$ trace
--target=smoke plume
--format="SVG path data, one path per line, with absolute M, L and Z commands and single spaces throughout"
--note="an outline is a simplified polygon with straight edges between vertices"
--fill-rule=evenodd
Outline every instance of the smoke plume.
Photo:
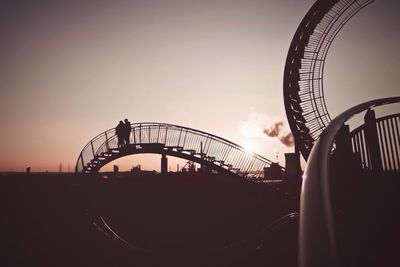
M 254 111 L 249 114 L 249 115 L 246 121 L 242 122 L 240 126 L 240 131 L 245 137 L 250 138 L 261 138 L 267 136 L 272 138 L 276 138 L 283 144 L 288 147 L 292 147 L 294 144 L 294 139 L 293 135 L 290 131 L 285 122 L 285 116 L 283 115 L 272 117 L 265 114 Z
M 274 137 L 278 138 L 281 143 L 291 148 L 294 144 L 294 138 L 292 133 L 285 130 L 284 123 L 283 121 L 279 121 L 274 123 L 268 127 L 265 127 L 263 131 L 266 135 L 270 137 Z

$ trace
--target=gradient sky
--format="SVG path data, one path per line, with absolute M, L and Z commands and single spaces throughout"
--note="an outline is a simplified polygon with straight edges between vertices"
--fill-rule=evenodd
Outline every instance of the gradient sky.
M 30 165 L 34 171 L 57 170 L 60 163 L 73 169 L 80 151 L 89 140 L 100 132 L 115 126 L 118 121 L 127 117 L 133 122 L 148 121 L 164 122 L 186 126 L 212 133 L 250 148 L 269 159 L 283 161 L 283 153 L 294 151 L 275 140 L 255 131 L 279 119 L 285 120 L 282 86 L 284 64 L 289 44 L 298 25 L 314 1 L 289 0 L 197 1 L 144 0 L 140 1 L 19 1 L 2 2 L 0 13 L 0 121 L 3 128 L 0 143 L 0 171 L 21 170 Z M 324 84 L 327 106 L 332 116 L 362 101 L 383 97 L 399 95 L 400 73 L 400 57 L 398 46 L 400 39 L 400 4 L 395 0 L 377 0 L 354 17 L 342 30 L 331 47 L 326 63 Z

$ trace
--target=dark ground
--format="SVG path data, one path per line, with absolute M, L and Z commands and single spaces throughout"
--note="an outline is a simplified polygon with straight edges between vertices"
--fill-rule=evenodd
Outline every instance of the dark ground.
M 297 258 L 297 218 L 285 220 L 269 228 L 267 227 L 277 219 L 289 213 L 298 211 L 298 198 L 291 193 L 288 195 L 284 187 L 257 184 L 209 174 L 170 174 L 166 176 L 147 174 L 126 178 L 110 177 L 106 180 L 100 176 L 87 176 L 68 174 L 3 174 L 0 178 L 1 218 L 0 266 L 296 266 Z M 113 241 L 101 232 L 92 222 L 99 222 L 99 216 L 103 217 L 112 228 L 116 232 L 138 250 L 132 249 Z

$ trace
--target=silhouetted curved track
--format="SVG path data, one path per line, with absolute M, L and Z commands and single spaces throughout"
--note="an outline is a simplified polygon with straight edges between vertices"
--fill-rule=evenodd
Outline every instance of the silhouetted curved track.
M 375 0 L 319 0 L 312 6 L 303 19 L 298 28 L 294 36 L 289 49 L 286 61 L 284 73 L 284 99 L 286 112 L 290 127 L 295 139 L 296 145 L 296 150 L 301 152 L 306 160 L 316 140 L 331 120 L 326 105 L 324 97 L 323 80 L 323 74 L 326 57 L 331 44 L 338 33 L 348 20 L 364 7 Z
M 271 161 L 259 155 L 247 151 L 242 147 L 234 143 L 220 137 L 201 131 L 185 127 L 163 123 L 148 123 L 135 123 L 131 124 L 132 130 L 130 137 L 130 146 L 118 149 L 117 140 L 114 127 L 100 134 L 88 142 L 79 155 L 75 168 L 76 172 L 89 173 L 96 173 L 105 165 L 110 162 L 121 157 L 135 154 L 152 153 L 169 155 L 193 161 L 207 166 L 220 172 L 232 174 L 250 179 L 258 179 L 264 176 L 263 168 L 271 165 Z
M 212 249 L 211 243 L 209 248 L 199 252 L 201 253 L 208 254 L 219 254 L 223 253 L 227 251 L 242 250 L 246 249 L 255 250 L 257 249 L 257 247 L 265 245 L 263 244 L 274 231 L 279 228 L 283 228 L 285 225 L 294 224 L 298 224 L 299 213 L 293 212 L 282 216 L 269 223 L 260 230 L 251 236 L 247 237 L 247 239 L 238 241 L 230 244 L 218 249 Z M 153 255 L 161 254 L 162 252 L 139 247 L 131 243 L 126 240 L 113 230 L 106 220 L 101 216 L 94 219 L 93 225 L 109 238 L 115 242 L 132 250 L 135 252 L 148 254 Z

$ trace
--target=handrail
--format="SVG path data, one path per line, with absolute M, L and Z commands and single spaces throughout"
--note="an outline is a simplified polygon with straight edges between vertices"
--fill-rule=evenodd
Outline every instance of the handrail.
M 368 109 L 386 104 L 399 103 L 400 97 L 389 97 L 370 101 L 360 104 L 345 111 L 335 118 L 331 122 L 322 133 L 312 149 L 310 155 L 303 177 L 303 182 L 301 192 L 300 209 L 299 258 L 300 267 L 332 266 L 336 266 L 336 246 L 333 219 L 332 203 L 331 202 L 329 180 L 329 157 L 335 137 L 345 122 L 355 115 Z
M 214 161 L 226 161 L 231 148 L 241 153 L 244 158 L 243 162 L 235 158 L 235 163 L 243 168 L 239 170 L 243 173 L 253 169 L 252 159 L 257 163 L 263 162 L 266 166 L 273 164 L 271 161 L 255 153 L 245 150 L 242 146 L 210 133 L 187 127 L 165 123 L 147 122 L 131 123 L 133 135 L 133 143 L 137 145 L 140 144 L 162 144 L 167 147 L 166 142 L 174 143 L 176 147 L 180 145 L 185 146 L 184 141 L 192 141 L 188 146 L 200 145 L 199 138 L 204 142 L 200 152 L 196 146 L 196 153 L 202 153 L 207 154 L 208 150 L 215 149 L 210 154 L 218 154 L 220 158 Z M 80 171 L 87 164 L 89 160 L 93 159 L 103 153 L 110 150 L 111 142 L 116 141 L 115 128 L 111 128 L 97 135 L 84 146 L 78 157 L 76 165 L 76 172 Z M 163 140 L 158 140 L 162 129 Z M 197 140 L 186 140 L 186 135 Z M 149 133 L 158 133 L 156 138 Z M 142 136 L 142 131 L 146 140 L 141 140 Z M 283 173 L 284 168 L 280 167 Z M 174 134 L 171 136 L 171 130 Z
M 351 131 L 350 136 L 353 148 L 353 152 L 359 154 L 361 161 L 364 170 L 372 171 L 378 169 L 385 172 L 396 171 L 400 170 L 400 155 L 398 151 L 396 151 L 396 136 L 399 137 L 399 125 L 397 121 L 400 119 L 400 113 L 397 113 L 374 119 L 373 125 L 368 127 L 364 123 Z M 382 149 L 372 154 L 369 147 L 369 142 L 366 131 L 368 131 L 369 127 L 375 127 L 377 134 L 377 139 Z M 374 161 L 377 166 L 373 167 L 372 158 L 379 159 Z M 387 125 L 387 130 L 382 126 Z
M 245 149 L 241 146 L 224 138 L 217 136 L 213 134 L 209 133 L 199 130 L 196 129 L 183 126 L 165 123 L 149 122 L 142 122 L 140 123 L 131 123 L 131 127 L 136 127 L 136 125 L 142 126 L 144 125 L 148 126 L 153 125 L 160 125 L 164 126 L 175 127 L 193 131 L 208 136 L 213 137 L 213 138 L 224 142 L 228 144 L 233 145 L 237 148 L 241 149 Z M 89 147 L 91 141 L 95 141 L 106 133 L 114 132 L 115 131 L 115 127 L 107 130 L 99 134 L 89 141 L 84 147 L 81 152 L 82 152 L 88 147 Z M 267 161 L 270 161 L 262 156 L 252 152 L 247 152 L 253 155 L 263 159 Z
M 382 117 L 376 119 L 376 123 L 387 120 L 392 118 L 399 117 L 400 117 L 400 113 L 395 113 L 397 114 L 393 114 Z M 352 137 L 360 131 L 365 128 L 365 124 L 362 124 L 351 131 L 351 135 Z
M 276 229 L 283 226 L 284 225 L 295 220 L 298 220 L 299 216 L 299 212 L 291 212 L 280 217 L 269 223 L 265 226 L 259 231 L 255 234 L 250 237 L 245 238 L 247 239 L 240 240 L 230 244 L 223 247 L 224 250 L 227 250 L 240 247 L 247 245 L 251 243 L 256 243 L 259 239 L 259 238 L 268 234 L 272 232 Z

